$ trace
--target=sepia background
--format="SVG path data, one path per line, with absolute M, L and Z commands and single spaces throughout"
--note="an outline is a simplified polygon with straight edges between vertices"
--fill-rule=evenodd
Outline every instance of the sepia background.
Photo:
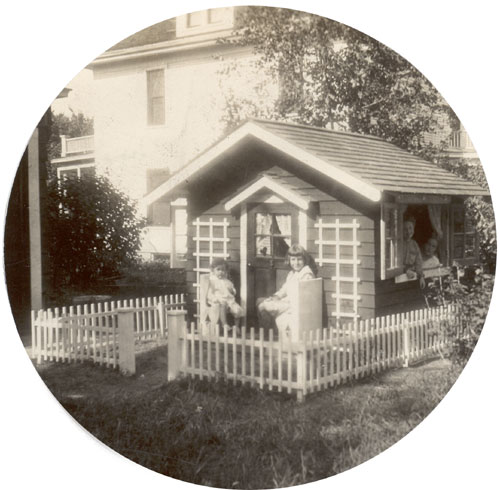
M 498 39 L 494 22 L 497 17 L 490 2 L 437 2 L 423 1 L 418 3 L 353 1 L 348 5 L 323 6 L 318 2 L 289 2 L 268 2 L 272 5 L 307 10 L 350 25 L 378 39 L 415 64 L 442 93 L 464 123 L 477 149 L 489 180 L 494 203 L 499 192 L 495 150 L 498 111 L 496 66 Z M 234 2 L 185 2 L 181 8 L 155 2 L 86 2 L 69 7 L 67 2 L 53 1 L 43 5 L 23 1 L 2 15 L 2 31 L 6 70 L 2 82 L 3 132 L 6 151 L 2 173 L 2 204 L 5 208 L 17 164 L 29 137 L 40 117 L 67 82 L 87 64 L 111 45 L 140 29 L 167 18 L 201 8 L 238 4 Z M 499 450 L 494 449 L 499 426 L 496 416 L 499 406 L 495 361 L 499 335 L 491 326 L 498 324 L 499 316 L 495 294 L 491 312 L 478 348 L 456 386 L 437 409 L 415 431 L 384 453 L 355 469 L 335 477 L 335 485 L 358 488 L 370 481 L 371 488 L 421 488 L 424 484 L 434 489 L 439 484 L 457 488 L 467 488 L 474 484 L 480 488 L 491 488 Z M 35 373 L 16 333 L 5 292 L 2 287 L 2 316 L 5 334 L 2 361 L 2 385 L 9 404 L 2 407 L 2 420 L 8 430 L 2 448 L 4 461 L 10 461 L 4 478 L 15 479 L 17 485 L 33 483 L 40 488 L 65 488 L 71 481 L 71 488 L 101 487 L 118 484 L 123 488 L 142 486 L 165 488 L 165 478 L 127 461 L 85 433 L 53 398 Z M 77 470 L 82 459 L 92 470 L 86 473 Z M 314 483 L 314 488 L 329 487 L 332 481 Z M 170 481 L 178 487 L 187 488 L 187 483 Z M 48 428 L 54 425 L 60 429 L 55 434 Z

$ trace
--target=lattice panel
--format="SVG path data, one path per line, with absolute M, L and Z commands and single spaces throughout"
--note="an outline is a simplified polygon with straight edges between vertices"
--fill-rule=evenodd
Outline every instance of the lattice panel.
M 359 316 L 358 311 L 358 303 L 361 298 L 358 294 L 358 285 L 360 281 L 358 269 L 361 262 L 358 258 L 358 248 L 361 244 L 357 239 L 359 224 L 355 218 L 349 222 L 342 222 L 338 219 L 326 221 L 320 217 L 315 225 L 318 230 L 318 238 L 315 242 L 318 246 L 318 257 L 317 261 L 319 266 L 329 265 L 335 267 L 335 275 L 331 277 L 333 284 L 334 311 L 331 313 L 338 323 L 342 319 L 356 321 Z
M 229 221 L 225 218 L 221 221 L 214 221 L 213 217 L 206 221 L 202 221 L 198 218 L 193 223 L 196 229 L 194 239 L 196 250 L 193 254 L 196 261 L 196 266 L 194 270 L 196 273 L 196 301 L 198 304 L 198 316 L 199 314 L 200 288 L 200 275 L 210 272 L 210 264 L 214 258 L 229 259 L 228 246 L 230 240 L 228 233 Z

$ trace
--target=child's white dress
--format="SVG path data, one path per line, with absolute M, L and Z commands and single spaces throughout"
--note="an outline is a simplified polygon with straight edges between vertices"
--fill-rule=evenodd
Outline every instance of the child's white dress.
M 278 330 L 283 331 L 289 324 L 289 316 L 291 307 L 289 298 L 291 290 L 297 282 L 316 278 L 309 266 L 305 266 L 299 271 L 290 271 L 283 286 L 272 296 L 262 301 L 259 306 L 260 313 L 268 314 L 275 319 Z
M 226 323 L 226 310 L 229 310 L 235 318 L 239 318 L 243 316 L 243 311 L 241 307 L 236 301 L 235 297 L 236 291 L 232 282 L 226 278 L 219 278 L 214 274 L 210 274 L 207 295 L 207 301 L 210 306 L 209 315 L 212 322 L 217 323 L 218 319 L 221 319 L 222 323 Z

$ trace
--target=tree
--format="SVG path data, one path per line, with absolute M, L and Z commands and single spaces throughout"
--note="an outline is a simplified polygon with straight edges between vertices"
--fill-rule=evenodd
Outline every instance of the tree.
M 99 285 L 116 275 L 135 260 L 140 244 L 140 231 L 144 224 L 137 216 L 137 206 L 125 194 L 114 187 L 107 176 L 97 175 L 78 179 L 68 179 L 50 182 L 48 186 L 48 253 L 54 294 L 62 294 L 67 291 L 84 292 L 94 292 Z
M 61 145 L 60 136 L 64 135 L 71 138 L 92 135 L 94 131 L 93 128 L 93 119 L 86 116 L 82 113 L 72 113 L 71 118 L 63 114 L 52 114 L 52 118 L 48 146 L 48 157 L 49 161 L 55 158 L 61 157 Z
M 453 114 L 433 85 L 409 62 L 387 47 L 366 35 L 345 25 L 326 18 L 298 11 L 265 7 L 247 7 L 240 16 L 235 44 L 252 45 L 258 55 L 261 68 L 268 70 L 279 84 L 279 95 L 274 106 L 273 117 L 280 120 L 290 120 L 314 126 L 346 129 L 355 132 L 378 136 L 416 154 L 427 156 L 435 154 L 439 148 L 429 142 L 426 136 L 438 128 L 440 117 L 454 118 Z M 259 106 L 255 104 L 252 111 L 248 110 L 248 101 L 242 100 L 239 112 L 238 101 L 231 99 L 228 103 L 228 123 L 232 125 L 238 122 L 240 112 L 261 116 Z

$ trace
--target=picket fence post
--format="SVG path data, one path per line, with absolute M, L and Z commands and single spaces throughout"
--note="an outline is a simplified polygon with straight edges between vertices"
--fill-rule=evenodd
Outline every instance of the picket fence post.
M 298 385 L 297 394 L 297 401 L 301 403 L 304 401 L 307 392 L 306 387 L 306 381 L 305 364 L 307 353 L 304 339 L 305 335 L 302 333 L 300 340 L 297 344 L 298 348 L 296 355 L 296 359 L 297 387 Z M 292 350 L 290 350 L 290 356 L 292 356 Z
M 161 338 L 165 338 L 166 337 L 165 308 L 166 305 L 162 300 L 160 296 L 160 300 L 157 305 L 158 313 L 159 324 L 160 330 L 160 334 Z
M 187 340 L 185 339 L 181 339 L 181 332 L 186 322 L 186 310 L 167 310 L 168 336 L 168 373 L 167 377 L 168 381 L 172 381 L 177 377 L 181 370 L 182 364 L 184 362 L 183 353 L 182 342 Z
M 117 308 L 118 326 L 118 335 L 119 369 L 122 374 L 131 375 L 135 374 L 136 370 L 135 351 L 134 318 L 135 308 Z
M 407 315 L 405 313 L 403 323 L 403 367 L 408 367 L 409 365 L 410 346 L 409 341 L 409 324 Z

